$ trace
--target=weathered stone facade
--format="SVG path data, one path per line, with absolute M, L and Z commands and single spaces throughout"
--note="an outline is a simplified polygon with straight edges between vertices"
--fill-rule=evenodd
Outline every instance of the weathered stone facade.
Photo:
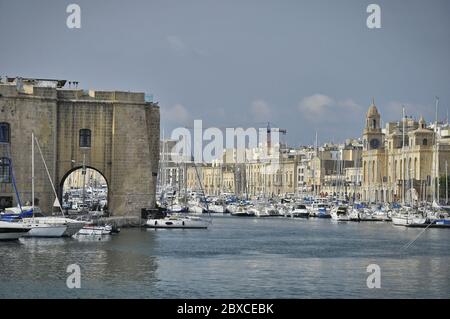
M 448 124 L 436 123 L 428 127 L 422 116 L 418 122 L 409 117 L 404 117 L 398 122 L 387 123 L 385 129 L 381 128 L 380 114 L 373 102 L 366 116 L 366 126 L 363 133 L 364 147 L 362 158 L 363 177 L 362 190 L 362 200 L 369 202 L 414 202 L 439 200 L 439 177 L 443 178 L 446 174 L 446 163 L 450 162 L 450 136 L 448 132 Z
M 98 170 L 105 178 L 108 184 L 108 210 L 115 215 L 139 215 L 142 207 L 154 207 L 159 156 L 159 108 L 155 103 L 145 101 L 144 93 L 137 93 L 114 91 L 89 91 L 39 86 L 35 80 L 21 83 L 0 83 L 0 122 L 10 124 L 10 143 L 0 145 L 0 157 L 11 157 L 18 190 L 23 204 L 31 201 L 31 135 L 33 130 L 41 146 L 50 174 L 60 197 L 63 182 L 70 172 L 81 167 L 84 156 L 86 166 Z M 39 205 L 44 212 L 50 210 L 55 199 L 41 159 L 36 148 L 35 153 L 35 198 L 39 199 Z M 0 186 L 0 197 L 13 197 L 13 205 L 17 205 L 17 199 L 11 182 L 2 182 Z M 80 129 L 90 129 L 90 147 L 80 147 Z

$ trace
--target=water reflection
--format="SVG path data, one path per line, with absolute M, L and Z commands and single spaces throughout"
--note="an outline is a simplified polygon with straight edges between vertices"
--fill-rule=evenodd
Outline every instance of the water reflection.
M 433 229 L 423 234 L 418 241 L 407 250 L 402 249 L 406 243 L 415 238 L 420 231 L 415 229 L 398 229 L 389 224 L 353 223 L 334 224 L 326 220 L 299 221 L 288 219 L 267 220 L 257 219 L 222 218 L 214 220 L 212 227 L 201 231 L 178 230 L 162 231 L 149 231 L 137 229 L 124 229 L 120 234 L 102 238 L 54 239 L 22 239 L 18 242 L 0 243 L 0 297 L 99 298 L 113 297 L 126 298 L 268 298 L 381 298 L 390 297 L 407 298 L 448 297 L 450 293 L 450 231 Z M 74 263 L 80 265 L 82 274 L 82 288 L 71 290 L 66 287 L 67 266 Z M 381 289 L 368 289 L 366 285 L 368 264 L 377 264 L 382 268 Z
M 0 292 L 1 297 L 18 296 L 19 292 L 32 297 L 80 297 L 84 298 L 113 296 L 120 297 L 127 297 L 124 293 L 128 291 L 130 297 L 141 291 L 143 296 L 148 297 L 147 289 L 151 290 L 156 280 L 156 271 L 158 267 L 156 257 L 151 255 L 152 246 L 155 244 L 150 236 L 142 237 L 139 231 L 130 230 L 128 235 L 126 229 L 123 235 L 103 237 L 101 239 L 90 236 L 74 239 L 60 239 L 26 238 L 14 243 L 1 244 L 0 275 L 6 286 L 2 285 Z M 82 277 L 82 288 L 71 290 L 66 287 L 67 267 L 70 263 L 80 265 Z M 133 245 L 136 241 L 137 235 L 142 243 Z M 57 290 L 57 294 L 49 296 L 49 292 Z M 146 247 L 146 252 L 142 254 L 142 247 Z M 7 289 L 8 281 L 11 289 Z

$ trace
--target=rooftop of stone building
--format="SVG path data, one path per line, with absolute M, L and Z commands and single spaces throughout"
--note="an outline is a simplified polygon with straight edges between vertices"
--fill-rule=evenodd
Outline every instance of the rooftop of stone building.
M 76 100 L 89 102 L 98 101 L 120 101 L 130 103 L 152 103 L 154 106 L 158 106 L 157 103 L 153 103 L 153 95 L 148 95 L 142 92 L 136 92 L 113 90 L 84 90 L 78 88 L 79 81 L 72 81 L 56 79 L 33 78 L 11 77 L 6 77 L 0 76 L 0 96 L 32 96 L 39 97 L 62 100 Z
M 6 76 L 4 77 L 0 77 L 0 83 L 18 85 L 18 86 L 28 84 L 26 85 L 31 85 L 39 87 L 45 87 L 60 88 L 64 87 L 67 82 L 67 80 L 52 79 L 38 78 L 32 78 L 14 77 L 10 77 Z M 77 84 L 78 86 L 78 82 L 72 82 Z

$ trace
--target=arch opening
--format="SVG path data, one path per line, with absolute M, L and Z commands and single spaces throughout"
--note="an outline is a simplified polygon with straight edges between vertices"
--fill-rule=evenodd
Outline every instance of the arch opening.
M 90 166 L 86 166 L 85 170 L 80 166 L 72 169 L 65 174 L 60 183 L 60 200 L 63 210 L 69 214 L 83 214 L 88 213 L 101 216 L 105 216 L 109 215 L 108 211 L 109 197 L 109 184 L 105 176 L 98 170 Z

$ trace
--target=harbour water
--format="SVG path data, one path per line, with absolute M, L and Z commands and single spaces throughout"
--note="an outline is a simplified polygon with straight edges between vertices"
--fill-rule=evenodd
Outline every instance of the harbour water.
M 17 242 L 0 242 L 0 298 L 448 298 L 450 294 L 450 231 L 443 229 L 427 229 L 409 249 L 402 248 L 424 230 L 402 227 L 396 227 L 389 223 L 354 223 L 350 222 L 340 223 L 327 219 L 302 219 L 280 218 L 272 219 L 216 217 L 207 230 L 171 230 L 123 229 L 120 234 L 104 238 L 66 239 L 21 239 Z M 81 289 L 70 289 L 66 287 L 67 267 L 71 264 L 78 264 L 81 269 Z M 370 263 L 379 265 L 381 272 L 381 288 L 369 289 L 366 282 L 368 276 L 367 267 Z

